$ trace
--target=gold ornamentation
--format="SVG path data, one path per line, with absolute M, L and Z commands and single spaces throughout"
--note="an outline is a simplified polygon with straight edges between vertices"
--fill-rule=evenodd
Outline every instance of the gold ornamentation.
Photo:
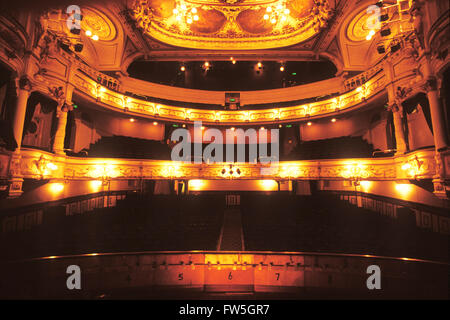
M 335 98 L 303 105 L 281 108 L 275 110 L 271 109 L 246 111 L 242 110 L 221 110 L 219 121 L 222 124 L 261 123 L 273 123 L 274 120 L 285 121 L 294 121 L 303 119 L 307 117 L 330 114 L 339 111 L 341 112 L 360 103 L 383 90 L 386 79 L 382 72 L 367 82 L 366 82 L 362 91 L 354 90 Z M 102 90 L 97 89 L 97 83 L 88 77 L 78 72 L 73 81 L 73 85 L 81 91 L 110 107 L 141 114 L 143 116 L 163 118 L 178 121 L 189 121 L 200 120 L 206 123 L 212 123 L 216 124 L 218 121 L 216 114 L 220 111 L 216 110 L 192 109 L 156 104 L 135 98 L 127 97 L 120 93 L 101 87 Z M 339 109 L 335 108 L 338 102 Z
M 100 179 L 106 181 L 117 179 L 228 179 L 232 178 L 247 179 L 274 179 L 278 180 L 297 179 L 332 179 L 341 180 L 348 179 L 356 181 L 365 180 L 400 180 L 408 178 L 432 179 L 436 174 L 436 162 L 434 149 L 413 152 L 406 157 L 403 155 L 393 158 L 358 159 L 303 161 L 281 162 L 276 165 L 267 166 L 260 164 L 243 163 L 237 164 L 224 163 L 208 164 L 188 164 L 174 161 L 140 160 L 77 158 L 67 157 L 61 158 L 49 153 L 28 149 L 22 149 L 22 158 L 12 157 L 10 165 L 10 176 L 22 176 L 26 178 L 39 179 L 43 177 L 62 178 L 69 180 L 96 180 Z M 407 174 L 409 170 L 414 170 L 413 175 Z
M 108 41 L 113 40 L 116 36 L 116 29 L 114 25 L 105 15 L 98 11 L 92 8 L 88 7 L 83 7 L 82 9 L 83 19 L 81 25 L 84 30 L 89 30 L 93 33 L 97 35 L 102 41 Z
M 152 2 L 147 0 L 137 0 L 132 8 L 134 16 L 140 28 L 148 35 L 160 41 L 177 46 L 201 49 L 237 49 L 241 50 L 250 49 L 260 49 L 277 48 L 295 44 L 305 41 L 318 33 L 326 24 L 333 14 L 327 0 L 309 0 L 299 5 L 299 0 L 291 0 L 283 7 L 283 0 L 247 0 L 237 1 L 199 0 L 195 1 L 183 0 L 187 7 L 194 6 L 198 9 L 199 20 L 194 23 L 188 23 L 183 19 L 177 19 L 177 14 L 167 14 L 168 8 L 158 8 L 157 13 L 152 6 Z M 276 8 L 281 5 L 283 9 L 279 19 L 270 16 L 267 8 L 275 8 L 270 11 L 276 12 Z M 292 12 L 288 7 L 301 8 L 301 12 Z M 276 20 L 275 23 L 270 22 L 271 18 Z M 263 18 L 268 14 L 268 19 Z

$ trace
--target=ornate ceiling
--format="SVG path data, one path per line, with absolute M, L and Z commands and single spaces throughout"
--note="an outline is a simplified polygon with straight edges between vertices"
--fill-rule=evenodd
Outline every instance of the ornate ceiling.
M 289 46 L 303 42 L 318 34 L 331 18 L 334 11 L 327 0 L 183 0 L 136 0 L 130 4 L 134 18 L 143 32 L 152 38 L 174 46 L 199 49 L 224 50 L 244 50 L 277 48 Z
M 370 30 L 367 27 L 368 7 L 373 5 L 373 0 L 113 0 L 93 0 L 81 8 L 84 18 L 81 24 L 83 32 L 75 39 L 66 26 L 65 8 L 51 9 L 42 18 L 43 30 L 50 30 L 61 38 L 74 38 L 74 42 L 81 43 L 85 46 L 82 52 L 77 53 L 85 62 L 101 71 L 120 71 L 126 74 L 130 64 L 137 59 L 160 61 L 226 61 L 232 56 L 239 61 L 305 61 L 325 59 L 332 61 L 338 70 L 338 75 L 347 71 L 362 71 L 373 65 L 382 57 L 377 51 L 377 46 L 383 39 L 377 34 L 369 41 L 365 39 Z M 98 36 L 98 42 L 86 35 L 87 30 Z M 394 34 L 398 26 L 394 23 L 389 23 Z M 393 4 L 397 0 L 385 0 L 385 4 Z M 398 18 L 391 11 L 391 19 Z M 273 16 L 278 19 L 273 24 Z M 272 12 L 266 11 L 270 7 Z M 195 14 L 191 13 L 195 7 Z M 277 12 L 282 14 L 276 17 Z M 199 49 L 203 49 L 199 55 Z

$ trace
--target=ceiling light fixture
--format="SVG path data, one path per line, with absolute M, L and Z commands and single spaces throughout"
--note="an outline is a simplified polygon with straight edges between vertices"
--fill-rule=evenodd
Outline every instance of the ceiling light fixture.
M 175 19 L 179 22 L 183 21 L 187 24 L 191 24 L 196 21 L 199 21 L 198 8 L 182 0 L 178 0 L 180 1 L 176 1 L 176 6 L 173 10 L 173 14 L 175 15 Z
M 282 23 L 286 22 L 290 13 L 290 11 L 286 6 L 286 0 L 282 0 L 275 6 L 269 6 L 266 8 L 266 12 L 263 17 L 264 20 L 268 21 L 272 24 L 276 24 L 281 21 Z

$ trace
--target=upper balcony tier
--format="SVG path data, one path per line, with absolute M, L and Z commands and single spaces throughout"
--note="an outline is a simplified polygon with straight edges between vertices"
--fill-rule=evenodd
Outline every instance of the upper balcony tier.
M 314 118 L 331 116 L 355 109 L 374 99 L 380 98 L 380 104 L 385 97 L 386 76 L 380 64 L 351 78 L 345 79 L 343 76 L 308 84 L 279 89 L 233 92 L 240 94 L 240 107 L 237 111 L 225 108 L 225 97 L 227 92 L 190 89 L 157 84 L 128 77 L 115 78 L 98 71 L 66 52 L 61 52 L 63 58 L 50 59 L 46 64 L 47 70 L 51 70 L 44 75 L 50 82 L 59 77 L 66 77 L 65 71 L 60 75 L 56 74 L 57 70 L 61 70 L 60 65 L 68 60 L 76 69 L 68 81 L 74 85 L 76 94 L 88 99 L 99 106 L 138 117 L 176 122 L 186 122 L 201 121 L 207 124 L 224 125 L 246 125 L 296 122 Z M 41 89 L 46 93 L 47 87 Z

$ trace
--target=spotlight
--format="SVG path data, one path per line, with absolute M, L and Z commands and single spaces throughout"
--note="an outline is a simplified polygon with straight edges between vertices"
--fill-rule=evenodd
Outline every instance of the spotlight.
M 81 52 L 83 49 L 83 44 L 79 43 L 77 44 L 75 44 L 74 47 L 75 52 Z
M 88 30 L 85 32 L 86 36 L 91 37 L 92 36 L 92 32 L 89 30 Z
M 79 35 L 81 33 L 81 29 L 79 28 L 71 28 L 70 31 L 72 34 Z
M 389 19 L 389 15 L 387 14 L 382 14 L 384 15 L 380 15 L 379 20 L 381 22 L 387 21 Z
M 96 41 L 100 40 L 99 39 L 98 35 L 93 35 L 92 38 L 92 40 Z
M 391 46 L 391 53 L 393 53 L 399 50 L 401 47 L 400 43 L 397 43 Z
M 70 49 L 70 45 L 66 43 L 60 43 L 61 50 L 62 49 L 66 51 L 69 51 Z
M 386 51 L 384 45 L 379 45 L 377 48 L 377 50 L 379 54 L 384 54 Z
M 384 37 L 388 36 L 392 33 L 391 32 L 390 28 L 388 28 L 380 31 L 380 35 Z

